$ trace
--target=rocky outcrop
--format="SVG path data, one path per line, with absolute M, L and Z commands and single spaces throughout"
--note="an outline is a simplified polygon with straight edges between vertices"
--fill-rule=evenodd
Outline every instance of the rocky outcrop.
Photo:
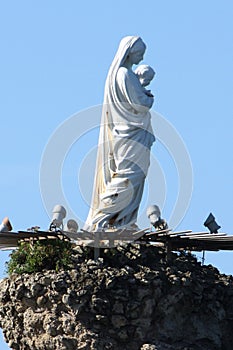
M 12 349 L 21 350 L 74 350 L 78 349 L 151 350 L 182 349 L 191 350 L 231 350 L 233 341 L 233 280 L 231 276 L 221 275 L 217 269 L 211 266 L 203 266 L 190 254 L 172 254 L 171 260 L 167 263 L 165 251 L 155 247 L 134 244 L 102 252 L 102 258 L 95 261 L 76 250 L 73 255 L 74 265 L 72 269 L 67 271 L 45 271 L 33 274 L 14 275 L 1 281 L 0 286 L 0 324 L 7 342 Z

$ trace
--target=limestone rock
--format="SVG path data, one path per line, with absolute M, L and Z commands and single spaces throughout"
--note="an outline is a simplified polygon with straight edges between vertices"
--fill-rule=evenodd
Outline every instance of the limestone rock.
M 94 261 L 88 257 L 80 257 L 74 250 L 75 264 L 70 271 L 45 271 L 33 274 L 13 275 L 0 281 L 0 324 L 6 340 L 11 348 L 17 350 L 74 350 L 78 349 L 89 350 L 173 350 L 231 350 L 233 341 L 233 276 L 221 275 L 215 267 L 202 265 L 191 254 L 172 254 L 172 260 L 167 263 L 165 251 L 159 248 L 134 244 L 102 252 L 102 259 Z

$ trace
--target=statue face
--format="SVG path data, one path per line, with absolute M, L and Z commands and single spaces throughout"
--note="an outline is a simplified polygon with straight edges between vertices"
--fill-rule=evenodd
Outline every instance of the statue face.
M 130 54 L 129 57 L 130 55 L 130 59 L 132 63 L 133 64 L 138 64 L 142 59 L 143 61 L 143 58 L 145 50 L 142 51 L 141 49 L 140 51 L 136 51 Z
M 132 64 L 138 64 L 143 58 L 146 48 L 146 46 L 142 40 L 141 39 L 136 42 L 135 43 L 131 49 L 130 53 L 129 54 L 129 59 Z

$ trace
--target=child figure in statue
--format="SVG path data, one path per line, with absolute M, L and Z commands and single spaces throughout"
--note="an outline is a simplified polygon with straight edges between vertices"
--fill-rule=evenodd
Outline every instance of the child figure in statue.
M 134 72 L 137 76 L 141 84 L 146 95 L 150 97 L 154 97 L 150 90 L 147 90 L 145 87 L 149 85 L 151 81 L 154 77 L 155 75 L 155 71 L 148 65 L 139 65 L 135 70 Z

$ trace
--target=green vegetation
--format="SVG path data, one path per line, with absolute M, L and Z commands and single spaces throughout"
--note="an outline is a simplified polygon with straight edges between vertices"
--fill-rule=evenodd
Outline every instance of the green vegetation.
M 72 247 L 71 242 L 57 239 L 55 240 L 40 240 L 29 242 L 21 242 L 17 250 L 13 251 L 10 257 L 10 260 L 7 264 L 7 272 L 10 276 L 13 273 L 23 274 L 21 273 L 32 273 L 39 272 L 45 269 L 48 270 L 54 270 L 59 271 L 61 268 L 66 270 L 70 268 L 72 264 Z

